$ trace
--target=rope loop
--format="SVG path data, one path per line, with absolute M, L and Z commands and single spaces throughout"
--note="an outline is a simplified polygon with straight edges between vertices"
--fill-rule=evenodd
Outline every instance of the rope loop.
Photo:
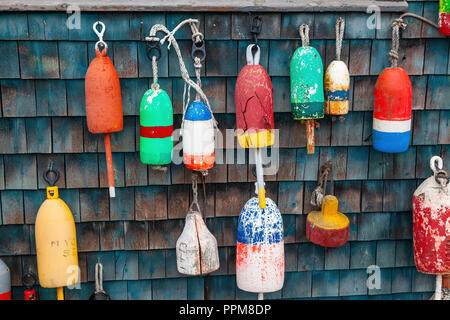
M 305 47 L 309 46 L 309 40 L 310 42 L 309 35 L 309 26 L 306 24 L 302 24 L 299 28 L 299 32 L 302 42 L 302 46 Z
M 401 17 L 394 20 L 391 26 L 392 28 L 392 46 L 390 51 L 389 52 L 389 59 L 391 63 L 391 68 L 396 68 L 398 65 L 398 61 L 399 57 L 398 53 L 399 47 L 400 33 L 400 29 L 405 30 L 407 26 L 407 23 L 403 21 Z
M 95 264 L 95 292 L 102 292 L 103 290 L 103 267 L 102 263 L 99 262 Z
M 331 161 L 327 161 L 320 169 L 319 176 L 316 187 L 312 194 L 310 203 L 314 206 L 320 207 L 322 203 L 324 195 L 327 195 L 327 181 L 330 180 L 330 192 L 329 194 L 333 195 L 334 193 L 333 177 L 332 166 Z
M 342 40 L 343 42 L 345 24 L 345 20 L 341 17 L 338 19 L 337 19 L 335 27 L 336 31 L 336 60 L 340 61 L 341 60 Z

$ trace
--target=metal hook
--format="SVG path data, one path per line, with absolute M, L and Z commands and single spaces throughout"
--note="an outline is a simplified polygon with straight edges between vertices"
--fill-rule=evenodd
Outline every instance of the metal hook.
M 435 173 L 438 171 L 443 169 L 443 161 L 441 157 L 437 156 L 433 156 L 430 160 L 430 166 L 431 170 Z
M 51 168 L 53 167 L 52 163 L 49 168 L 49 169 L 46 170 L 43 175 L 43 179 L 50 185 L 48 186 L 55 186 L 55 185 L 59 178 L 60 174 L 58 170 Z M 55 179 L 50 178 L 48 174 L 53 173 L 55 177 L 53 178 Z
M 147 42 L 146 47 L 146 52 L 147 56 L 151 61 L 153 58 L 153 56 L 155 56 L 157 62 L 161 57 L 162 53 L 161 52 L 160 43 L 157 41 L 153 41 L 151 42 Z M 156 50 L 156 54 L 154 55 L 150 54 L 152 50 Z
M 197 44 L 195 41 L 193 41 L 191 53 L 193 59 L 195 60 L 196 56 L 200 58 L 200 62 L 202 63 L 204 62 L 206 57 L 205 42 L 202 40 L 201 42 Z M 200 53 L 199 55 L 196 53 Z
M 101 44 L 107 49 L 108 48 L 107 44 L 103 41 L 103 36 L 106 29 L 104 22 L 98 21 L 93 24 L 93 29 L 99 39 L 99 41 L 97 41 L 95 45 L 95 49 L 98 50 L 98 45 Z M 100 24 L 101 26 L 101 30 L 99 31 L 98 32 L 97 25 Z
M 262 26 L 262 17 L 260 16 L 254 16 L 250 27 L 250 31 L 252 34 L 253 40 L 256 45 L 257 43 L 257 36 L 260 34 Z

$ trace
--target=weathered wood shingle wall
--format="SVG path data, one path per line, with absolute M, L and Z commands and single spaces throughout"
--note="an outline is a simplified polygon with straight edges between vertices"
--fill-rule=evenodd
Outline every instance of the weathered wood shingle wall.
M 151 64 L 145 54 L 144 38 L 153 24 L 161 23 L 172 29 L 184 18 L 197 17 L 206 38 L 207 61 L 203 71 L 203 84 L 221 128 L 235 128 L 234 85 L 239 70 L 245 63 L 245 47 L 249 42 L 248 15 L 244 13 L 81 13 L 82 30 L 67 30 L 66 24 L 67 13 L 45 12 L 5 12 L 0 14 L 0 79 L 1 100 L 0 117 L 0 256 L 12 269 L 15 298 L 22 298 L 21 276 L 23 271 L 36 270 L 34 235 L 35 214 L 46 194 L 42 173 L 52 161 L 62 174 L 58 185 L 76 220 L 82 282 L 80 290 L 66 290 L 66 298 L 86 300 L 93 290 L 94 266 L 99 259 L 104 265 L 104 286 L 113 299 L 203 299 L 204 277 L 182 277 L 176 270 L 175 243 L 182 229 L 190 198 L 190 172 L 182 166 L 172 165 L 166 173 L 155 172 L 139 162 L 138 106 L 141 97 L 152 81 Z M 395 155 L 376 152 L 371 147 L 370 135 L 373 104 L 373 89 L 378 73 L 388 65 L 387 53 L 390 47 L 390 23 L 399 13 L 382 14 L 382 30 L 371 30 L 365 27 L 366 13 L 263 13 L 263 29 L 260 37 L 261 63 L 269 72 L 274 86 L 276 128 L 280 128 L 280 169 L 276 176 L 266 176 L 268 195 L 278 203 L 284 219 L 286 238 L 286 281 L 282 291 L 266 296 L 272 298 L 402 298 L 419 299 L 428 298 L 434 289 L 434 278 L 420 274 L 415 269 L 412 254 L 411 196 L 418 184 L 431 174 L 427 164 L 431 155 L 440 153 L 445 159 L 445 167 L 450 168 L 450 87 L 449 40 L 440 36 L 437 31 L 417 20 L 408 19 L 408 27 L 400 44 L 400 63 L 410 75 L 414 87 L 412 144 L 407 152 Z M 351 74 L 351 111 L 344 122 L 322 119 L 317 134 L 317 146 L 315 155 L 306 155 L 304 127 L 291 119 L 289 96 L 289 58 L 300 42 L 296 28 L 302 23 L 311 24 L 311 44 L 318 49 L 326 66 L 335 57 L 334 24 L 339 15 L 345 17 L 346 25 L 343 55 Z M 210 277 L 209 287 L 212 299 L 257 297 L 238 290 L 235 284 L 235 243 L 237 218 L 242 207 L 254 191 L 250 166 L 221 164 L 214 167 L 207 179 L 208 226 L 217 238 L 220 249 L 221 268 Z M 102 137 L 88 133 L 85 119 L 84 78 L 87 67 L 93 56 L 96 36 L 92 31 L 92 23 L 99 19 L 106 24 L 105 40 L 109 46 L 108 50 L 121 79 L 124 115 L 124 130 L 112 136 L 117 197 L 109 200 Z M 351 220 L 350 241 L 342 248 L 326 249 L 308 243 L 305 238 L 305 215 L 311 208 L 309 202 L 319 168 L 328 158 L 333 162 L 335 186 L 341 209 Z M 161 86 L 171 95 L 176 113 L 175 122 L 178 128 L 181 120 L 183 84 L 174 52 L 164 49 L 159 65 Z M 409 11 L 437 21 L 438 1 L 410 1 Z M 192 74 L 190 29 L 184 28 L 176 34 L 188 68 Z M 366 267 L 377 264 L 381 269 L 381 290 L 368 290 Z M 56 291 L 38 288 L 41 299 L 55 298 Z

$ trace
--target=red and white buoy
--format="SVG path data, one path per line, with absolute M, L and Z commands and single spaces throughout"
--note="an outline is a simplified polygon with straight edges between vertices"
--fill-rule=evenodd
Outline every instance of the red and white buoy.
M 11 274 L 10 270 L 6 264 L 0 259 L 0 300 L 11 300 Z

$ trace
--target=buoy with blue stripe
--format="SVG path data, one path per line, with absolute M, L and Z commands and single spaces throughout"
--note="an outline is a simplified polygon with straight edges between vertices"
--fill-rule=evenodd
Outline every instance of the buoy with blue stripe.
M 185 166 L 190 169 L 202 171 L 203 170 L 207 170 L 213 167 L 215 158 L 214 139 L 215 130 L 212 115 L 208 107 L 201 101 L 195 101 L 190 103 L 186 111 L 183 126 L 183 154 Z
M 403 68 L 397 67 L 399 34 L 399 27 L 405 27 L 401 19 L 397 19 L 392 25 L 393 29 L 393 47 L 389 54 L 392 64 L 392 66 L 383 70 L 379 76 L 375 86 L 372 140 L 374 149 L 382 152 L 391 153 L 398 153 L 406 151 L 409 146 L 410 140 L 412 109 L 412 86 L 408 75 Z
M 324 84 L 325 102 L 325 114 L 336 116 L 342 116 L 348 113 L 349 107 L 349 100 L 350 78 L 347 66 L 340 58 L 345 23 L 343 19 L 339 18 L 336 22 L 336 60 L 332 61 L 325 72 Z
M 237 286 L 242 290 L 250 292 L 261 293 L 278 291 L 283 287 L 285 266 L 284 251 L 284 233 L 282 216 L 276 204 L 269 198 L 265 198 L 266 204 L 266 208 L 260 208 L 258 197 L 253 197 L 246 203 L 241 212 L 239 218 L 237 232 L 236 273 Z
M 262 299 L 262 293 L 277 291 L 283 287 L 285 263 L 284 256 L 284 233 L 282 216 L 276 204 L 269 198 L 265 197 L 261 149 L 255 149 L 256 171 L 255 193 L 259 195 L 250 199 L 245 205 L 240 214 L 238 223 L 237 234 L 236 269 L 237 286 L 242 290 L 258 293 Z

